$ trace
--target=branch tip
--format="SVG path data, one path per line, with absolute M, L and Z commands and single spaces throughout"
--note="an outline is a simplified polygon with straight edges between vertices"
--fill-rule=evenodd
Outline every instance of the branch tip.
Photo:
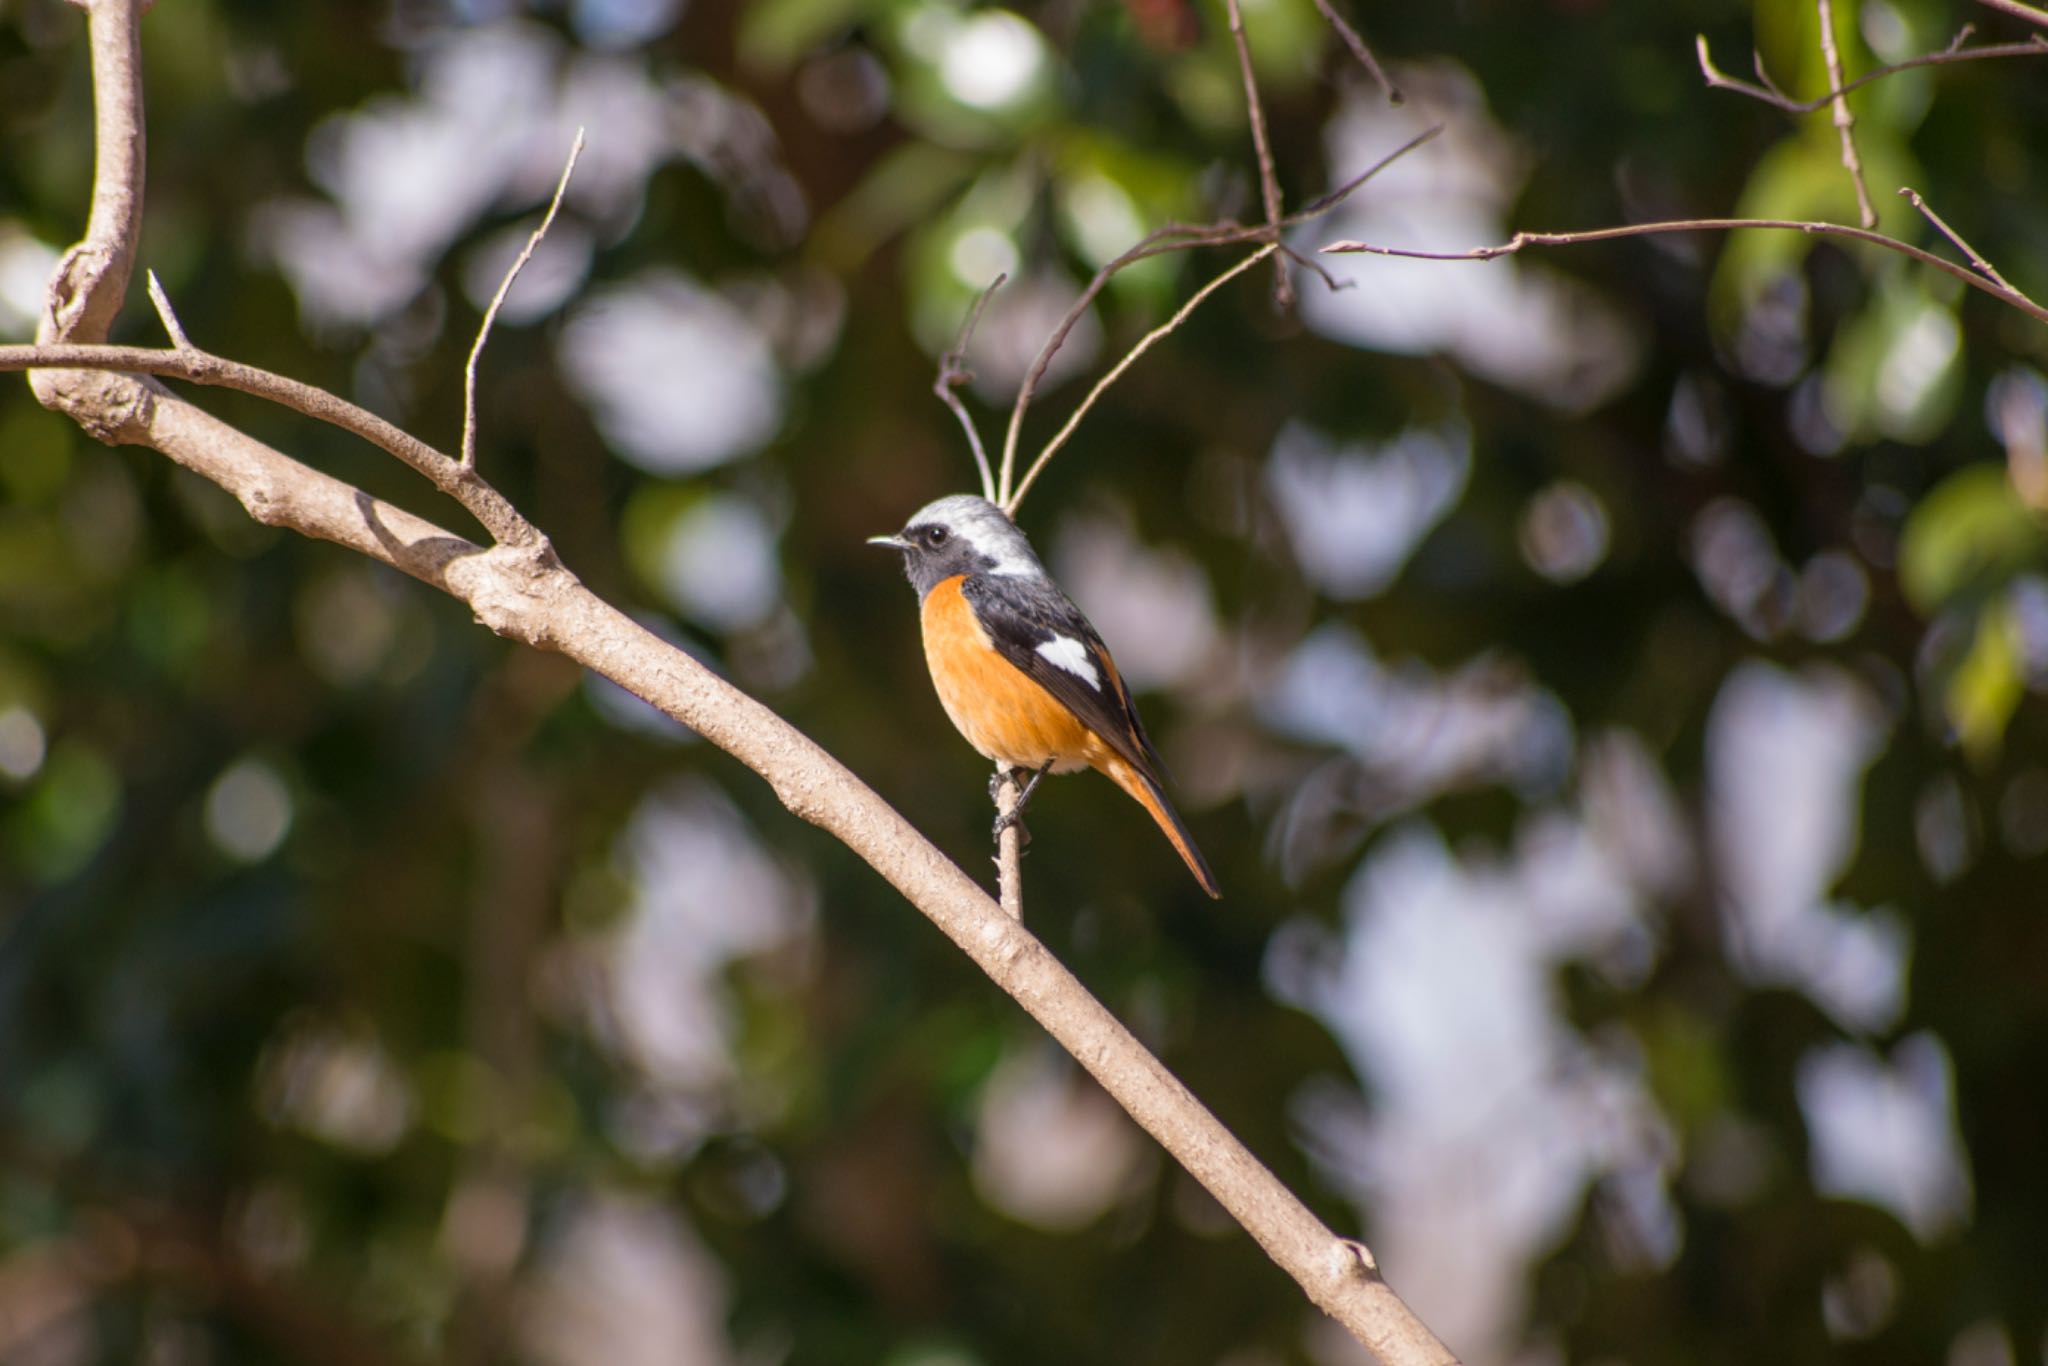
M 476 449 L 476 378 L 479 360 L 496 317 L 518 275 L 528 262 L 551 226 L 562 203 L 577 161 L 585 147 L 585 129 L 579 126 L 549 205 L 542 219 L 503 277 L 483 317 L 465 368 L 464 417 L 459 464 L 464 471 L 474 469 Z
M 147 292 L 168 335 L 177 351 L 195 351 L 153 269 L 145 271 Z
M 943 355 L 934 384 L 934 393 L 954 414 L 966 434 L 976 465 L 984 498 L 992 502 L 998 501 L 998 492 L 989 460 L 977 426 L 954 390 L 956 385 L 970 381 L 974 377 L 965 364 L 968 347 L 986 306 L 995 293 L 1008 279 L 1007 272 L 999 272 L 980 294 L 964 322 L 952 349 Z

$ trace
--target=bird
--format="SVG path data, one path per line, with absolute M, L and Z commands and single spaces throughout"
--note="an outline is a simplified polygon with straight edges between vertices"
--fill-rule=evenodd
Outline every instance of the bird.
M 1002 769 L 1032 772 L 1012 814 L 997 821 L 998 832 L 1019 813 L 1042 777 L 1093 767 L 1146 809 L 1209 897 L 1221 898 L 1220 886 L 1162 788 L 1163 767 L 1107 647 L 1086 617 L 1048 574 L 1023 532 L 999 506 L 983 497 L 961 494 L 939 498 L 913 514 L 898 534 L 869 537 L 868 543 L 900 551 L 907 576 L 919 599 L 926 663 L 944 711 L 968 743 Z

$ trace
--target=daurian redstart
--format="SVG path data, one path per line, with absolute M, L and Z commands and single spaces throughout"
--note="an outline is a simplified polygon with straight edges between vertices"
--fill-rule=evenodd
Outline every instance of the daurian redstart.
M 1064 773 L 1090 766 L 1107 776 L 1148 811 L 1209 896 L 1221 897 L 1217 882 L 1162 789 L 1159 760 L 1108 650 L 1084 615 L 1049 576 L 1023 534 L 1001 509 L 981 497 L 955 494 L 919 509 L 899 534 L 869 540 L 902 551 L 906 573 L 920 600 L 925 657 L 939 697 L 953 724 L 975 749 L 1001 766 L 1033 772 L 1025 798 L 1045 772 Z

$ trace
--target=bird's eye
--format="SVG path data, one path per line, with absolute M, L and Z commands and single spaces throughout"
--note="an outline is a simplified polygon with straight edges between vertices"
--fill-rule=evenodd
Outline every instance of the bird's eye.
M 950 539 L 950 532 L 944 526 L 935 526 L 928 529 L 925 534 L 926 543 L 934 549 L 944 545 Z

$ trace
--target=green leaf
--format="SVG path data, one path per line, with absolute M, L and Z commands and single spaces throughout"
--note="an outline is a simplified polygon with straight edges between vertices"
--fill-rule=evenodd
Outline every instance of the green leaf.
M 1908 516 L 1900 541 L 1899 581 L 1909 603 L 1927 616 L 1964 591 L 1987 592 L 2005 583 L 2016 571 L 2040 560 L 2048 544 L 2041 521 L 2016 495 L 2002 465 L 1986 461 L 1957 471 L 1923 497 Z
M 2005 729 L 2024 691 L 2018 624 L 2010 607 L 2002 601 L 1986 607 L 1978 616 L 1976 635 L 1969 652 L 1949 677 L 1943 697 L 1945 711 L 1971 761 L 1983 767 L 1996 759 Z

